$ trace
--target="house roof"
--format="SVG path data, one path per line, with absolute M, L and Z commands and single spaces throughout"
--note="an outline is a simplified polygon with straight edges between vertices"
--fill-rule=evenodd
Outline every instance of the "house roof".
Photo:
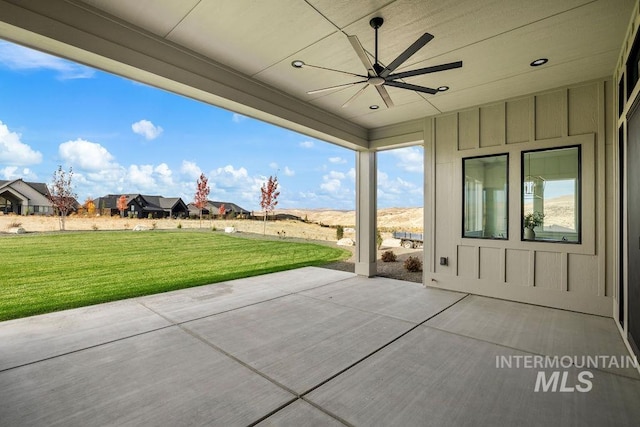
M 211 212 L 217 213 L 221 205 L 224 204 L 226 212 L 232 212 L 247 215 L 251 213 L 251 212 L 245 209 L 234 203 L 228 202 L 214 201 L 208 200 L 206 205 L 204 209 Z M 199 210 L 194 203 L 189 203 L 188 206 L 190 212 L 199 212 Z
M 234 203 L 229 202 L 217 201 L 208 201 L 208 204 L 214 207 L 216 210 L 220 208 L 220 206 L 224 204 L 225 209 L 228 213 L 230 211 L 235 213 L 246 214 L 250 214 L 250 212 Z
M 0 190 L 3 188 L 8 187 L 17 182 L 20 181 L 28 185 L 36 191 L 46 197 L 50 194 L 46 183 L 31 182 L 27 182 L 20 178 L 13 180 L 0 180 Z
M 175 208 L 181 204 L 186 208 L 186 204 L 179 198 L 174 197 L 170 198 L 166 198 L 162 196 L 152 195 L 144 195 L 136 193 L 122 195 L 126 195 L 128 205 L 135 199 L 139 199 L 142 201 L 143 209 L 150 212 L 166 212 Z M 118 201 L 122 194 L 110 194 L 93 200 L 97 207 L 102 208 L 117 209 Z
M 149 84 L 351 148 L 370 148 L 413 141 L 423 132 L 422 118 L 613 75 L 634 6 L 635 0 L 540 0 L 427 1 L 401 0 L 357 0 L 339 3 L 332 0 L 280 0 L 273 2 L 227 2 L 184 0 L 179 2 L 148 0 L 53 0 L 27 3 L 16 0 L 0 0 L 1 37 Z M 374 55 L 374 32 L 368 23 L 372 17 L 383 17 L 385 22 L 379 31 L 379 61 L 387 65 L 426 31 L 435 37 L 395 71 L 400 72 L 462 60 L 463 68 L 405 78 L 404 82 L 431 87 L 448 86 L 450 90 L 432 95 L 385 86 L 395 106 L 386 109 L 378 93 L 371 87 L 344 109 L 343 105 L 362 85 L 347 86 L 339 90 L 312 93 L 308 91 L 359 81 L 366 71 L 347 36 L 357 36 L 370 60 Z M 309 67 L 298 69 L 291 66 L 293 59 L 344 73 Z M 540 67 L 530 67 L 531 61 L 544 56 L 550 63 Z M 381 105 L 372 111 L 370 105 Z

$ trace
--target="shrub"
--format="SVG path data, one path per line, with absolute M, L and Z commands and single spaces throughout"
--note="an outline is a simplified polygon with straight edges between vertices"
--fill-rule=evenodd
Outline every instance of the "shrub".
M 22 226 L 22 223 L 18 221 L 14 220 L 7 225 L 7 228 L 18 228 Z
M 383 252 L 381 256 L 381 260 L 384 262 L 396 262 L 397 258 L 396 254 L 392 251 L 390 250 L 386 250 L 388 251 Z
M 124 225 L 124 229 L 127 230 L 129 229 L 130 225 L 127 221 Z
M 155 230 L 157 227 L 157 222 L 154 221 L 152 224 L 152 230 Z
M 376 237 L 377 249 L 381 249 L 379 248 L 381 247 L 383 242 L 383 237 L 382 239 L 381 233 L 379 229 L 377 229 L 376 232 Z
M 407 271 L 412 272 L 418 272 L 422 271 L 422 262 L 418 257 L 410 256 L 404 261 L 404 267 Z
M 96 231 L 100 228 L 95 224 L 92 225 L 92 230 L 95 231 Z
M 182 225 L 180 221 L 177 225 L 177 228 L 180 229 L 182 228 Z
M 212 226 L 212 230 L 213 232 L 217 231 L 217 228 L 214 226 Z
M 341 240 L 344 236 L 344 227 L 340 225 L 339 224 L 336 228 L 336 236 L 337 240 Z

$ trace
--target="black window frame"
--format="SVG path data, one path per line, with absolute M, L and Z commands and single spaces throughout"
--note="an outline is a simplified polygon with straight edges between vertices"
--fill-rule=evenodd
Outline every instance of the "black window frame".
M 525 150 L 521 151 L 520 162 L 521 160 L 520 181 L 520 202 L 521 206 L 520 215 L 520 240 L 523 242 L 550 243 L 573 244 L 582 244 L 582 230 L 583 226 L 582 209 L 583 200 L 582 193 L 583 178 L 582 175 L 582 144 L 575 144 L 564 146 Z M 556 151 L 573 148 L 578 148 L 578 154 L 577 158 L 578 164 L 577 171 L 578 175 L 577 180 L 577 200 L 576 215 L 579 220 L 577 234 L 577 241 L 559 240 L 543 238 L 529 239 L 524 239 L 524 196 L 525 168 L 525 155 L 531 153 L 549 151 Z
M 469 239 L 498 240 L 501 241 L 509 241 L 509 188 L 509 174 L 510 152 L 503 152 L 505 153 L 488 154 L 462 158 L 462 184 L 461 229 L 461 234 L 462 238 Z M 471 236 L 465 235 L 465 227 L 466 187 L 466 161 L 484 158 L 497 157 L 501 157 L 506 156 L 505 187 L 506 189 L 505 194 L 506 228 L 504 237 L 478 236 Z

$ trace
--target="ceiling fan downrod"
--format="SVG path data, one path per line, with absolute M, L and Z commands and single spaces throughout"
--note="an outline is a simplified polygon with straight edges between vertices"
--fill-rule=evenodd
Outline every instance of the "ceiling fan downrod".
M 377 74 L 379 75 L 383 68 L 379 65 L 378 58 L 378 29 L 384 24 L 384 19 L 380 17 L 374 17 L 369 22 L 370 26 L 374 29 L 375 33 L 375 62 L 373 67 Z

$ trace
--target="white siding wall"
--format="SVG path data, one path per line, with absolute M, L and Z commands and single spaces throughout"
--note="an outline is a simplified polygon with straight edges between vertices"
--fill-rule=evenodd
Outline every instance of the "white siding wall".
M 427 119 L 425 125 L 425 231 L 432 240 L 425 245 L 425 284 L 438 287 L 608 316 L 612 315 L 612 285 L 614 281 L 614 261 L 611 256 L 613 241 L 606 233 L 607 218 L 612 218 L 615 214 L 611 201 L 613 192 L 612 152 L 612 82 L 608 79 L 595 81 Z M 582 145 L 582 244 L 570 244 L 521 241 L 520 232 L 521 201 L 520 186 L 520 155 L 523 150 L 558 147 L 578 144 Z M 509 237 L 507 241 L 462 238 L 462 159 L 466 157 L 509 152 Z M 447 257 L 449 262 L 446 266 L 439 265 L 439 257 Z

